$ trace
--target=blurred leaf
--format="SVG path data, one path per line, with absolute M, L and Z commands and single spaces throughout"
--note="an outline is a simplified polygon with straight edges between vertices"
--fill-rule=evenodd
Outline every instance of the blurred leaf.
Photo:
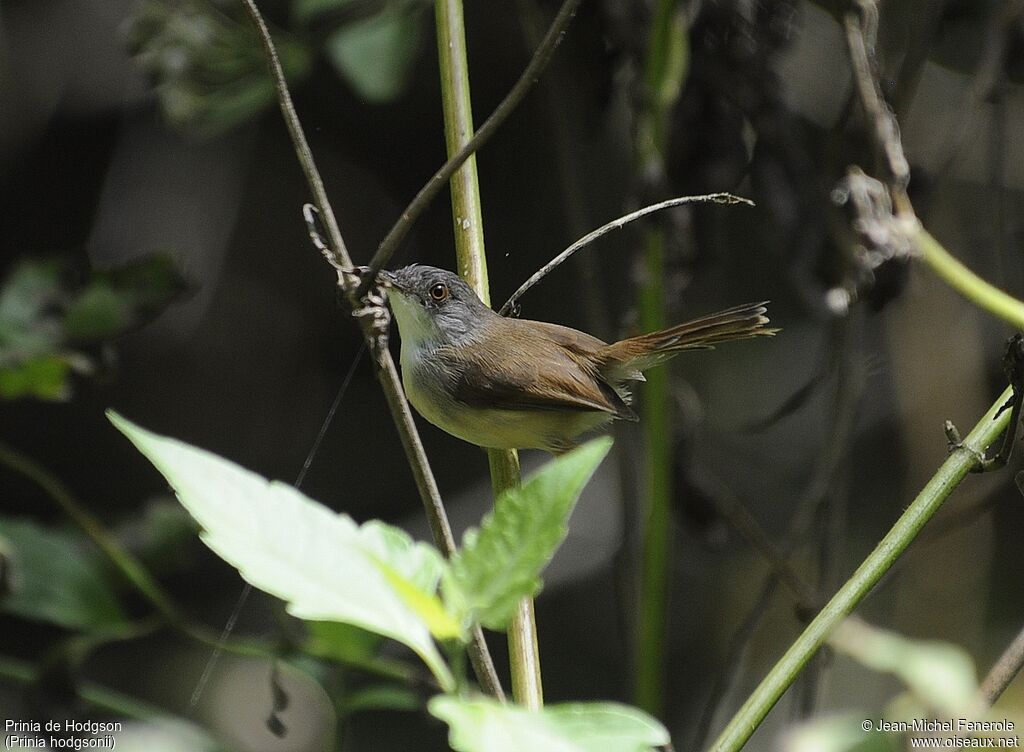
M 71 371 L 70 362 L 64 357 L 56 355 L 36 357 L 13 365 L 0 368 L 0 398 L 11 399 L 30 397 L 53 401 L 69 399 L 71 391 L 68 379 Z
M 864 717 L 848 716 L 816 718 L 798 726 L 786 733 L 782 740 L 781 749 L 785 752 L 897 752 L 900 747 L 890 734 L 874 730 L 865 731 L 861 725 L 869 720 Z
M 341 698 L 339 714 L 344 715 L 351 715 L 359 712 L 375 710 L 416 711 L 420 709 L 422 702 L 418 693 L 409 688 L 395 684 L 396 685 L 374 685 L 347 693 Z
M 74 534 L 45 528 L 29 521 L 0 518 L 0 533 L 8 544 L 11 591 L 0 600 L 0 609 L 30 619 L 49 622 L 72 629 L 89 629 L 124 621 L 124 615 L 112 589 L 103 577 L 103 571 L 96 560 L 82 552 L 83 537 Z
M 966 652 L 951 644 L 933 641 L 910 640 L 892 632 L 876 628 L 858 619 L 846 619 L 830 637 L 830 645 L 873 670 L 893 674 L 906 684 L 909 689 L 931 708 L 946 713 L 962 712 L 970 706 L 977 690 L 977 683 L 973 662 Z
M 183 0 L 179 2 L 144 0 L 136 6 L 124 29 L 129 50 L 152 81 L 165 115 L 174 126 L 204 138 L 219 135 L 247 120 L 275 101 L 275 91 L 265 60 L 261 41 L 239 3 L 210 0 Z M 290 83 L 308 76 L 311 66 L 311 54 L 301 43 L 282 32 L 271 29 L 281 64 Z
M 419 49 L 422 29 L 422 3 L 390 3 L 377 15 L 354 21 L 341 27 L 326 42 L 326 53 L 340 75 L 353 86 L 358 93 L 371 103 L 378 104 L 392 101 L 402 92 L 408 80 Z
M 431 597 L 444 564 L 438 553 L 427 545 L 413 542 L 404 532 L 376 522 L 357 527 L 349 516 L 335 513 L 281 482 L 271 482 L 222 458 L 179 441 L 148 432 L 108 410 L 109 419 L 147 456 L 175 489 L 179 499 L 203 528 L 202 539 L 213 551 L 235 567 L 249 583 L 287 602 L 288 612 L 301 619 L 349 623 L 404 643 L 420 656 L 445 688 L 454 682 L 433 641 L 427 624 L 392 587 L 379 564 L 384 563 L 411 588 L 423 588 L 423 597 Z
M 184 281 L 167 257 L 151 256 L 114 269 L 83 274 L 68 261 L 60 259 L 22 261 L 0 285 L 0 398 L 32 397 L 49 400 L 62 400 L 71 397 L 71 373 L 89 374 L 95 370 L 93 359 L 72 347 L 93 344 L 107 340 L 147 320 L 161 310 L 186 287 Z
M 25 261 L 15 266 L 0 288 L 0 369 L 51 353 L 58 347 L 62 340 L 60 320 L 55 310 L 61 301 L 61 277 L 63 265 L 53 259 L 42 261 Z
M 479 530 L 467 530 L 461 547 L 451 561 L 451 588 L 446 587 L 446 596 L 461 599 L 460 606 L 475 620 L 492 629 L 504 629 L 520 598 L 536 594 L 541 587 L 540 574 L 566 536 L 568 519 L 582 490 L 611 447 L 611 438 L 604 437 L 592 441 L 549 462 L 519 488 L 503 493 L 496 501 L 494 511 L 485 517 Z
M 308 24 L 317 17 L 324 14 L 337 12 L 368 4 L 366 0 L 293 0 L 291 11 L 294 19 L 299 23 Z
M 101 280 L 88 287 L 68 306 L 65 322 L 66 335 L 75 339 L 92 339 L 109 338 L 126 327 L 130 318 L 130 312 L 126 301 L 108 284 Z
M 526 749 L 535 752 L 647 752 L 670 742 L 669 734 L 658 721 L 635 708 L 613 703 L 582 703 L 545 706 L 541 711 L 530 711 L 487 699 L 468 700 L 449 695 L 433 697 L 428 704 L 429 712 L 450 726 L 449 743 L 456 752 L 521 752 Z
M 308 637 L 301 647 L 304 652 L 322 658 L 348 663 L 360 663 L 375 656 L 382 641 L 382 636 L 353 625 L 337 622 L 317 621 L 306 621 Z
M 151 500 L 140 510 L 119 525 L 116 530 L 117 537 L 128 550 L 138 558 L 146 569 L 157 575 L 185 570 L 190 566 L 195 557 L 190 555 L 200 549 L 195 540 L 198 530 L 194 520 L 176 500 L 169 496 Z

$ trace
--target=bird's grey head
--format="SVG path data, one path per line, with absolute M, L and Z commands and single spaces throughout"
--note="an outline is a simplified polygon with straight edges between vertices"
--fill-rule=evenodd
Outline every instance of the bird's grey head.
M 496 315 L 483 303 L 472 289 L 456 274 L 439 268 L 422 265 L 410 265 L 392 272 L 382 271 L 379 278 L 388 291 L 392 309 L 403 340 L 418 344 L 457 344 L 472 338 L 483 317 Z

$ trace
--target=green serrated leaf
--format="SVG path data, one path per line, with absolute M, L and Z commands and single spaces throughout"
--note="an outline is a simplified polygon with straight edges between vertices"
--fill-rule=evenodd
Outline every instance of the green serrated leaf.
M 75 534 L 45 528 L 27 520 L 0 518 L 0 534 L 6 541 L 9 591 L 0 599 L 0 609 L 30 619 L 48 622 L 72 629 L 89 630 L 124 621 L 124 614 L 112 589 L 103 576 L 103 569 L 96 560 L 82 552 L 83 538 Z
M 340 75 L 352 85 L 358 93 L 372 103 L 384 103 L 394 100 L 402 91 L 409 77 L 419 47 L 422 28 L 420 14 L 413 8 L 390 5 L 376 15 L 347 24 L 331 35 L 326 44 L 326 53 Z
M 616 703 L 578 703 L 546 706 L 541 711 L 530 711 L 487 699 L 464 699 L 449 695 L 433 697 L 428 704 L 429 712 L 449 724 L 449 744 L 457 752 L 521 752 L 526 749 L 541 752 L 648 752 L 671 741 L 668 732 L 658 721 L 637 709 Z
M 459 606 L 466 609 L 470 618 L 492 629 L 504 629 L 520 598 L 536 594 L 540 587 L 540 574 L 566 536 L 568 519 L 582 490 L 611 447 L 611 439 L 603 436 L 551 461 L 519 488 L 505 492 L 496 501 L 494 511 L 485 517 L 479 530 L 467 531 L 460 549 L 451 560 L 451 579 L 446 582 L 446 596 L 452 610 Z
M 874 627 L 858 619 L 851 618 L 843 622 L 829 638 L 833 647 L 876 671 L 891 673 L 903 681 L 912 692 L 931 708 L 950 714 L 960 712 L 969 707 L 977 691 L 977 681 L 973 661 L 965 651 L 949 643 L 912 640 L 892 632 Z
M 176 440 L 148 432 L 109 410 L 108 417 L 165 476 L 183 504 L 203 528 L 202 540 L 253 585 L 285 601 L 289 612 L 300 619 L 345 622 L 404 643 L 421 657 L 444 688 L 454 687 L 454 679 L 434 644 L 428 625 L 391 586 L 379 563 L 383 562 L 411 584 L 436 583 L 443 563 L 436 551 L 422 543 L 415 543 L 403 532 L 376 522 L 359 527 L 349 516 L 335 513 L 285 484 L 269 481 L 218 456 Z

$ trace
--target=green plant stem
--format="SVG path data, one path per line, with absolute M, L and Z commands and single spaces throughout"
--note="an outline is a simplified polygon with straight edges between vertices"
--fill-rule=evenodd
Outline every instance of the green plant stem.
M 997 439 L 1008 426 L 1009 411 L 998 412 L 1013 393 L 1008 388 L 995 402 L 959 447 L 954 450 L 882 540 L 786 652 L 731 720 L 710 749 L 714 752 L 734 752 L 743 746 L 778 700 L 825 641 L 831 632 L 860 602 L 896 561 L 965 476 L 979 464 L 987 447 Z
M 987 282 L 965 266 L 951 254 L 932 236 L 920 225 L 911 237 L 923 259 L 938 276 L 964 297 L 984 310 L 1006 321 L 1018 330 L 1024 330 L 1024 303 Z
M 543 705 L 543 690 L 533 598 L 524 598 L 518 605 L 508 630 L 508 644 L 513 697 L 515 701 L 533 710 L 539 710 Z M 518 454 L 514 451 L 490 450 L 488 456 L 492 480 L 492 486 L 495 499 L 503 491 L 519 485 L 521 481 Z
M 665 642 L 668 613 L 670 556 L 671 549 L 672 447 L 668 372 L 663 369 L 654 369 L 648 375 L 643 394 L 642 421 L 647 455 L 641 496 L 643 507 L 641 530 L 642 554 L 637 627 L 634 655 L 635 676 L 634 697 L 640 707 L 657 716 L 663 711 L 665 672 Z M 635 149 L 638 175 L 661 182 L 664 171 L 664 156 L 668 144 L 669 114 L 680 93 L 687 67 L 685 19 L 676 0 L 660 0 L 655 10 L 644 74 L 645 102 L 637 122 Z M 655 228 L 647 232 L 645 243 L 644 277 L 638 301 L 640 330 L 648 332 L 666 327 L 664 282 L 666 249 L 663 229 Z
M 464 147 L 474 136 L 462 0 L 436 0 L 435 7 L 443 107 L 447 149 L 450 157 Z M 480 197 L 475 157 L 469 157 L 451 178 L 452 207 L 458 271 L 484 302 L 490 306 L 490 299 Z M 509 627 L 510 662 L 514 701 L 530 708 L 540 708 L 543 704 L 542 686 L 532 601 L 527 599 L 518 609 Z M 519 484 L 520 477 L 518 456 L 515 451 L 489 450 L 488 457 L 495 496 L 505 490 Z
M 436 0 L 435 7 L 446 143 L 449 155 L 456 153 L 472 138 L 474 132 L 462 0 Z M 454 231 L 459 274 L 470 284 L 485 303 L 490 305 L 487 266 L 482 223 L 481 199 L 478 182 L 475 155 L 470 155 L 450 179 Z
M 671 539 L 671 436 L 668 371 L 664 368 L 651 370 L 646 376 L 642 406 L 642 423 L 645 439 L 646 464 L 642 478 L 643 517 L 641 525 L 642 553 L 635 663 L 635 701 L 642 708 L 657 715 L 663 708 L 665 640 L 667 625 Z M 664 238 L 661 230 L 650 230 L 646 238 L 646 283 L 641 290 L 639 301 L 640 324 L 642 331 L 653 331 L 665 328 L 663 271 L 664 259 Z

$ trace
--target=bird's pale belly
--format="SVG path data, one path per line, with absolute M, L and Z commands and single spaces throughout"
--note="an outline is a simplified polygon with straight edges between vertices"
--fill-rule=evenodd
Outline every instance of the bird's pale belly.
M 485 448 L 514 449 L 535 448 L 555 452 L 565 451 L 575 445 L 575 437 L 601 426 L 613 417 L 604 411 L 516 410 L 471 407 L 452 399 L 442 386 L 443 375 L 433 369 L 421 367 L 403 348 L 402 357 L 403 384 L 409 401 L 426 420 L 445 431 L 468 442 Z

